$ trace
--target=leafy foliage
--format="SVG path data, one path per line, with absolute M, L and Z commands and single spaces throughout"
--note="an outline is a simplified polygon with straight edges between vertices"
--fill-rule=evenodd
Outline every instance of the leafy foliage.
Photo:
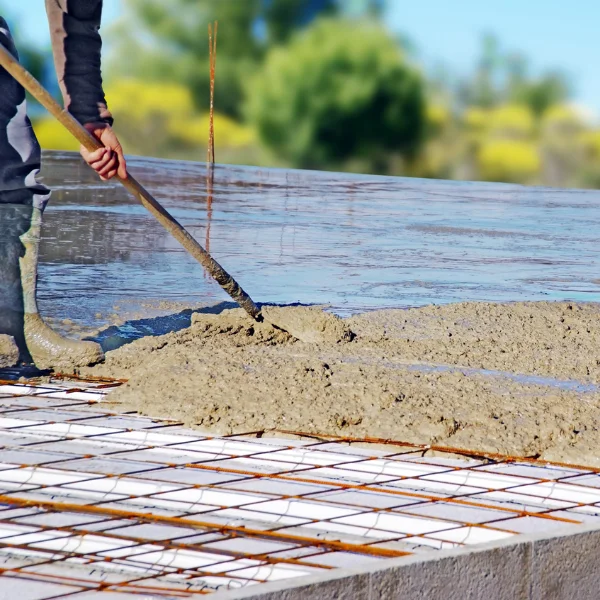
M 324 20 L 293 38 L 287 46 L 273 49 L 260 72 L 250 80 L 247 111 L 249 122 L 254 125 L 262 140 L 271 150 L 298 167 L 335 166 L 350 158 L 360 158 L 371 166 L 385 167 L 386 154 L 396 151 L 410 158 L 415 154 L 423 137 L 425 124 L 422 77 L 403 60 L 400 49 L 383 28 L 375 24 L 364 24 L 343 20 Z
M 458 76 L 441 62 L 423 78 L 408 65 L 417 52 L 397 31 L 393 39 L 383 26 L 383 0 L 123 0 L 124 12 L 120 25 L 102 28 L 107 51 L 113 58 L 104 64 L 108 102 L 116 118 L 116 127 L 129 153 L 204 161 L 208 130 L 207 113 L 209 94 L 207 23 L 219 20 L 216 90 L 216 147 L 218 161 L 380 172 L 442 178 L 487 179 L 562 186 L 600 186 L 600 131 L 585 112 L 568 104 L 571 90 L 568 78 L 560 71 L 534 72 L 522 53 L 506 50 L 494 36 L 485 36 L 471 73 Z M 49 46 L 30 46 L 21 38 L 18 20 L 10 19 L 11 2 L 0 0 L 0 14 L 7 16 L 24 64 L 58 97 Z M 34 102 L 28 106 L 41 142 L 44 148 L 77 149 L 78 145 Z
M 313 16 L 312 11 L 307 11 L 307 7 L 312 3 L 305 0 L 269 0 L 266 4 L 264 15 L 267 36 L 267 40 L 272 44 L 280 44 L 286 42 L 299 25 L 304 25 Z M 322 0 L 319 2 L 312 2 L 313 5 L 319 4 L 317 14 L 322 15 L 332 15 L 338 13 L 338 4 L 333 0 Z
M 180 158 L 185 156 L 199 160 L 204 160 L 209 124 L 208 113 L 198 114 L 194 108 L 190 92 L 186 87 L 175 84 L 147 83 L 139 80 L 121 79 L 106 86 L 106 95 L 117 124 L 119 135 L 127 153 L 168 158 Z M 251 129 L 236 122 L 224 115 L 217 113 L 215 117 L 215 126 L 219 134 L 216 139 L 217 155 L 224 148 L 232 150 L 248 147 L 255 143 L 255 136 Z M 79 150 L 79 145 L 63 127 L 51 117 L 44 117 L 33 123 L 42 148 L 64 150 Z
M 106 89 L 107 99 L 125 146 L 130 153 L 164 157 L 176 157 L 190 152 L 198 160 L 204 160 L 209 125 L 207 113 L 199 114 L 195 111 L 190 91 L 186 87 L 176 84 L 147 83 L 139 80 L 123 79 L 108 85 Z M 216 140 L 218 150 L 221 146 L 236 147 L 250 145 L 255 139 L 250 129 L 233 121 L 226 116 L 216 113 L 215 118 L 215 127 L 218 132 Z
M 112 66 L 111 75 L 140 78 L 148 81 L 172 83 L 188 87 L 191 91 L 195 106 L 199 108 L 207 107 L 210 85 L 208 39 L 207 33 L 208 23 L 218 19 L 227 26 L 220 29 L 218 38 L 219 56 L 217 60 L 218 84 L 215 91 L 215 101 L 220 110 L 231 115 L 237 115 L 242 93 L 241 83 L 246 73 L 252 71 L 262 51 L 259 42 L 253 35 L 252 28 L 261 0 L 228 1 L 215 3 L 209 0 L 129 0 L 126 4 L 126 17 L 117 31 L 112 36 L 119 58 Z
M 309 24 L 311 20 L 321 14 L 335 13 L 338 5 L 332 0 L 322 0 L 307 4 L 314 4 L 314 10 L 308 12 L 306 0 L 179 0 L 126 0 L 127 18 L 112 40 L 119 46 L 118 56 L 128 56 L 127 61 L 115 61 L 116 73 L 157 81 L 166 81 L 186 85 L 191 90 L 196 108 L 203 108 L 207 106 L 210 85 L 209 74 L 207 30 L 208 24 L 216 20 L 221 23 L 218 36 L 217 79 L 215 94 L 215 104 L 221 112 L 239 118 L 244 96 L 243 82 L 254 73 L 271 44 L 284 43 L 295 29 Z
M 549 107 L 564 102 L 570 94 L 570 87 L 566 76 L 555 69 L 533 78 L 529 73 L 529 67 L 526 58 L 519 53 L 502 51 L 499 41 L 492 35 L 488 34 L 482 37 L 481 53 L 472 76 L 461 81 L 458 87 L 458 96 L 464 106 L 476 106 L 484 108 L 490 108 L 506 102 L 525 105 L 531 110 L 536 118 L 540 118 Z
M 33 124 L 35 132 L 41 147 L 46 150 L 79 151 L 80 146 L 76 139 L 56 120 L 52 117 L 45 116 L 35 120 Z

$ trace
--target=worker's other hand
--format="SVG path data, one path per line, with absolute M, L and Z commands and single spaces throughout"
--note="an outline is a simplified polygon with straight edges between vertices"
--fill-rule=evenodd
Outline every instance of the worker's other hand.
M 126 162 L 123 153 L 122 147 L 114 131 L 109 124 L 101 122 L 97 123 L 90 123 L 83 125 L 104 147 L 90 153 L 84 146 L 80 146 L 80 152 L 85 161 L 97 172 L 102 180 L 108 180 L 118 174 L 123 180 L 127 177 Z

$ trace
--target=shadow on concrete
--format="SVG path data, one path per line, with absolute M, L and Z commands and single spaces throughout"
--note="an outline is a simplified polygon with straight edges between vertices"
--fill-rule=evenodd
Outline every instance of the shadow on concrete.
M 221 302 L 216 305 L 194 309 L 186 309 L 178 313 L 167 315 L 126 321 L 119 325 L 112 325 L 101 331 L 96 335 L 84 338 L 99 343 L 104 352 L 112 351 L 139 339 L 164 335 L 182 330 L 191 327 L 192 314 L 211 314 L 218 315 L 226 310 L 239 308 L 239 305 L 233 302 Z M 32 364 L 22 364 L 14 368 L 0 369 L 0 381 L 16 381 L 21 378 L 28 379 L 52 375 L 53 370 L 40 370 Z M 286 304 L 256 303 L 258 307 L 269 306 L 303 306 L 307 307 L 316 305 L 297 302 Z
M 221 302 L 212 306 L 195 309 L 186 309 L 178 313 L 163 316 L 126 321 L 122 325 L 111 326 L 101 331 L 96 335 L 85 339 L 97 342 L 101 345 L 104 352 L 112 351 L 141 338 L 152 336 L 159 336 L 185 329 L 191 326 L 192 314 L 212 314 L 217 315 L 228 309 L 240 308 L 235 302 Z M 308 304 L 298 303 L 292 303 L 278 306 L 314 306 Z M 270 304 L 256 303 L 259 308 Z
M 42 377 L 51 375 L 52 371 L 48 370 L 41 370 L 33 365 L 21 365 L 16 367 L 0 369 L 0 381 L 17 381 L 22 378 L 27 379 Z
M 104 352 L 112 351 L 125 345 L 142 338 L 152 336 L 159 336 L 189 328 L 193 314 L 213 314 L 217 315 L 228 309 L 238 308 L 238 304 L 231 302 L 222 302 L 213 306 L 194 309 L 186 309 L 178 313 L 156 317 L 125 321 L 123 324 L 111 326 L 101 331 L 96 335 L 85 339 L 97 342 L 101 345 Z

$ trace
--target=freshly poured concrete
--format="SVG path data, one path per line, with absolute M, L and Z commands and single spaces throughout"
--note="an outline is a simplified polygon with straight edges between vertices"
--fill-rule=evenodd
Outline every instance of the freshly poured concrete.
M 0 368 L 12 367 L 17 364 L 19 357 L 19 351 L 14 339 L 10 336 L 6 335 L 0 335 Z
M 215 314 L 195 313 L 190 328 L 163 336 L 143 338 L 106 354 L 106 362 L 80 373 L 129 379 L 127 383 L 111 397 L 121 410 L 135 410 L 146 415 L 176 419 L 189 426 L 222 434 L 278 429 L 360 437 L 399 439 L 421 444 L 437 444 L 475 450 L 600 466 L 600 359 L 600 304 L 530 303 L 503 304 L 465 303 L 419 309 L 376 311 L 341 320 L 316 308 L 266 308 L 265 315 L 289 329 L 290 334 L 266 324 L 254 323 L 241 309 Z
M 600 193 L 513 186 L 230 167 L 216 168 L 212 199 L 207 197 L 204 165 L 147 160 L 131 160 L 131 169 L 238 280 L 257 302 L 328 302 L 330 311 L 355 317 L 340 323 L 314 310 L 307 324 L 305 308 L 265 308 L 265 314 L 285 322 L 292 337 L 225 312 L 223 293 L 152 219 L 115 184 L 98 184 L 73 155 L 53 154 L 46 161 L 47 182 L 57 191 L 46 215 L 41 293 L 45 316 L 56 318 L 52 324 L 75 334 L 82 322 L 103 330 L 95 336 L 107 352 L 107 362 L 90 372 L 130 378 L 129 384 L 116 396 L 125 406 L 156 416 L 167 416 L 222 433 L 274 427 L 363 436 L 398 437 L 420 443 L 435 443 L 572 462 L 599 463 L 600 425 L 598 305 L 577 303 L 493 304 L 472 301 L 563 300 L 600 300 L 596 267 L 600 251 L 593 225 L 600 220 Z M 149 316 L 168 312 L 180 332 L 115 349 L 129 339 L 158 332 Z M 214 303 L 209 311 L 180 313 L 181 307 Z M 106 324 L 125 320 L 131 312 L 136 318 L 107 330 Z M 170 392 L 178 381 L 185 388 L 175 399 Z

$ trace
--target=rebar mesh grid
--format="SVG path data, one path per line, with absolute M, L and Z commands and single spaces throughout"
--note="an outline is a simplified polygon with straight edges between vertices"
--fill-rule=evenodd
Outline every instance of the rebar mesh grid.
M 118 382 L 54 382 L 34 385 L 0 382 L 0 588 L 4 597 L 43 600 L 60 597 L 87 598 L 102 592 L 102 597 L 189 598 L 224 589 L 240 588 L 269 581 L 325 572 L 333 568 L 363 565 L 388 558 L 488 542 L 528 532 L 557 531 L 600 519 L 600 470 L 494 455 L 456 458 L 457 450 L 405 444 L 383 440 L 352 440 L 288 432 L 267 438 L 254 435 L 206 436 L 173 423 L 109 411 L 104 397 Z

